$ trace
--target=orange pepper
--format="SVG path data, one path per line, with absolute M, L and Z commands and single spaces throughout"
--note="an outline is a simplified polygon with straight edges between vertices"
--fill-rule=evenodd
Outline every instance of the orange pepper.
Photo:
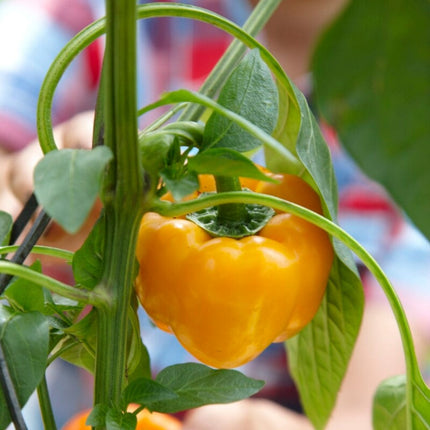
M 178 419 L 171 415 L 157 412 L 149 412 L 148 410 L 144 409 L 137 414 L 137 425 L 136 430 L 179 430 L 182 428 L 182 424 Z M 86 410 L 77 414 L 73 417 L 63 426 L 62 430 L 91 430 L 91 427 L 85 424 L 91 410 Z
M 141 222 L 136 254 L 140 267 L 136 283 L 136 291 L 141 303 L 149 315 L 160 328 L 173 333 L 187 350 L 199 360 L 213 367 L 228 368 L 240 366 L 254 358 L 273 342 L 282 341 L 298 333 L 314 316 L 320 304 L 325 291 L 333 259 L 333 249 L 329 237 L 323 230 L 296 216 L 286 213 L 277 213 L 258 234 L 239 239 L 224 237 L 213 238 L 193 222 L 178 218 L 167 218 L 155 213 L 146 213 Z M 318 212 L 322 213 L 319 195 L 299 177 L 291 175 L 274 175 L 280 182 L 276 184 L 249 180 L 246 186 L 258 192 L 274 195 L 304 206 Z M 215 184 L 205 176 L 201 180 L 201 191 L 211 191 Z

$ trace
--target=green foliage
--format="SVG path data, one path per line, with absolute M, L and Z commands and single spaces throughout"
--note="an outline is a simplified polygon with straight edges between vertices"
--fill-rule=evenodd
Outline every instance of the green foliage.
M 47 318 L 38 312 L 15 313 L 9 308 L 2 305 L 0 308 L 0 341 L 5 354 L 5 358 L 21 407 L 25 404 L 29 397 L 39 384 L 44 375 L 48 353 L 49 337 L 49 327 Z M 0 429 L 5 429 L 11 420 L 5 400 L 3 392 L 0 390 Z
M 135 430 L 137 423 L 137 418 L 135 414 L 129 413 L 123 413 L 120 411 L 114 409 L 110 409 L 106 415 L 106 430 Z
M 373 400 L 373 416 L 372 418 L 374 430 L 402 430 L 410 427 L 415 430 L 425 430 L 429 428 L 430 418 L 430 389 L 426 386 L 418 372 L 417 372 L 412 383 L 408 382 L 406 376 L 402 375 L 391 377 L 383 381 L 378 387 Z
M 188 159 L 188 168 L 193 171 L 199 174 L 209 174 L 219 176 L 230 176 L 233 171 L 236 176 L 256 179 L 261 181 L 276 182 L 276 181 L 263 173 L 250 159 L 239 152 L 228 148 L 212 148 L 204 151 Z
M 358 333 L 362 317 L 364 300 L 362 287 L 358 278 L 351 275 L 351 270 L 338 259 L 335 259 L 324 299 L 314 319 L 299 334 L 287 341 L 287 345 L 290 371 L 297 384 L 305 411 L 316 429 L 323 429 L 330 415 L 335 403 L 339 389 L 347 368 Z
M 138 378 L 127 386 L 122 395 L 121 400 L 123 410 L 126 410 L 128 405 L 133 403 L 141 405 L 150 410 L 153 410 L 153 404 L 169 401 L 179 398 L 175 391 L 153 380 L 145 378 Z
M 103 173 L 107 164 L 112 159 L 112 152 L 106 147 L 98 147 L 90 151 L 75 149 L 67 149 L 49 152 L 36 166 L 34 177 L 35 183 L 35 192 L 39 203 L 45 208 L 46 212 L 60 224 L 68 233 L 76 233 L 82 225 L 89 213 L 99 192 Z
M 276 124 L 278 108 L 278 94 L 269 69 L 266 64 L 262 61 L 258 50 L 254 49 L 245 57 L 235 69 L 223 87 L 218 99 L 220 105 L 242 116 L 269 134 L 273 131 Z M 220 147 L 234 149 L 240 152 L 246 152 L 261 146 L 261 141 L 250 135 L 230 119 L 216 112 L 211 115 L 207 122 L 203 136 L 203 148 Z
M 97 221 L 81 248 L 74 253 L 72 264 L 75 281 L 86 288 L 93 289 L 101 279 L 102 275 L 104 254 L 105 236 L 105 216 L 102 214 Z
M 430 157 L 428 109 L 430 97 L 430 58 L 429 54 L 430 36 L 429 28 L 430 16 L 430 3 L 426 0 L 376 0 L 372 1 L 352 0 L 336 22 L 329 29 L 321 40 L 315 55 L 313 65 L 317 103 L 324 116 L 336 129 L 344 146 L 365 173 L 384 186 L 391 196 L 425 235 L 430 238 L 430 213 L 429 196 L 430 170 L 427 165 Z
M 327 421 L 334 407 L 338 391 L 346 371 L 359 330 L 364 306 L 362 287 L 351 252 L 345 245 L 334 239 L 334 246 L 336 253 L 325 296 L 317 314 L 306 328 L 286 343 L 289 357 L 289 368 L 297 386 L 303 406 L 309 418 L 317 429 L 322 429 Z M 315 119 L 303 94 L 291 84 L 286 76 L 281 76 L 278 83 L 281 100 L 289 100 L 287 109 L 281 102 L 280 120 L 274 133 L 281 143 L 300 159 L 303 167 L 301 175 L 316 188 L 321 197 L 326 217 L 332 220 L 337 219 L 337 187 L 329 151 Z M 265 147 L 266 161 L 269 168 L 275 171 L 289 172 L 290 161 L 271 148 Z
M 94 309 L 77 322 L 67 327 L 64 327 L 62 331 L 64 335 L 57 347 L 61 351 L 61 357 L 65 360 L 77 366 L 85 369 L 91 373 L 94 372 L 95 358 L 95 348 L 97 336 L 97 329 L 96 320 L 97 316 Z M 58 351 L 54 350 L 55 354 Z
M 12 217 L 7 213 L 3 211 L 0 211 L 0 246 L 9 244 L 9 239 L 12 228 L 13 222 Z
M 155 411 L 172 413 L 214 403 L 228 403 L 240 400 L 248 397 L 259 391 L 263 386 L 265 382 L 249 378 L 235 370 L 217 369 L 219 370 L 212 369 L 202 364 L 194 363 L 188 363 L 170 366 L 162 370 L 157 376 L 155 380 L 160 384 L 175 392 L 178 397 L 162 403 L 150 405 Z
M 375 393 L 373 405 L 373 430 L 402 430 L 407 428 L 407 416 L 406 411 L 407 407 L 406 396 L 406 377 L 403 375 L 390 378 L 382 382 Z
M 38 312 L 45 313 L 45 298 L 44 289 L 39 285 L 20 278 L 14 278 L 8 286 L 3 296 L 14 309 L 18 311 L 25 312 L 37 311 Z M 40 262 L 36 262 L 30 267 L 41 274 L 42 268 Z

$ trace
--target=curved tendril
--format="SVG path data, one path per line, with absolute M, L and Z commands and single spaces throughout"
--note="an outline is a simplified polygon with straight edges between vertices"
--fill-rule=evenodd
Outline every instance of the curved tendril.
M 54 92 L 65 71 L 75 57 L 96 39 L 104 34 L 106 26 L 105 18 L 101 18 L 85 28 L 66 44 L 60 52 L 48 71 L 41 88 L 37 111 L 37 128 L 41 148 L 44 153 L 57 149 L 53 135 L 51 114 Z M 258 48 L 262 56 L 279 82 L 291 97 L 292 101 L 296 103 L 293 90 L 285 73 L 279 63 L 266 48 L 237 25 L 218 14 L 199 7 L 170 3 L 166 5 L 156 4 L 139 5 L 137 11 L 138 19 L 144 19 L 156 17 L 175 16 L 203 21 L 215 26 L 237 38 L 250 48 Z

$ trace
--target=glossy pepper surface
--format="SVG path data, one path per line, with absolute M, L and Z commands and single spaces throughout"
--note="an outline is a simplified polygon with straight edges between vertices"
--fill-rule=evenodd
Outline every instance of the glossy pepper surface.
M 141 222 L 137 250 L 137 256 L 140 266 L 136 284 L 136 291 L 143 306 L 149 315 L 160 328 L 173 333 L 187 350 L 199 360 L 213 367 L 230 368 L 239 366 L 253 359 L 273 342 L 282 341 L 298 333 L 315 315 L 324 294 L 333 258 L 333 249 L 328 235 L 316 226 L 293 215 L 285 213 L 277 213 L 257 235 L 236 239 L 225 237 L 213 238 L 193 222 L 179 218 L 167 218 L 155 213 L 146 213 Z M 245 180 L 243 185 L 259 193 L 271 194 L 304 206 L 321 214 L 321 206 L 318 194 L 303 180 L 293 175 L 274 175 L 279 184 Z M 201 177 L 201 191 L 213 190 L 213 184 L 208 177 Z

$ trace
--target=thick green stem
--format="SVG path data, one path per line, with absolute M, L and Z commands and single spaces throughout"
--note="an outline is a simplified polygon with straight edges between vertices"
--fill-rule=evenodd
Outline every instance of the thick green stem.
M 143 172 L 139 163 L 137 140 L 136 59 L 136 0 L 106 0 L 106 46 L 103 91 L 105 115 L 105 144 L 111 148 L 114 155 L 114 161 L 108 173 L 105 183 L 106 196 L 105 203 L 106 228 L 105 233 L 105 255 L 102 282 L 95 288 L 105 292 L 109 299 L 109 304 L 98 308 L 98 324 L 95 381 L 95 404 L 118 405 L 125 380 L 126 362 L 127 317 L 135 271 L 135 246 L 138 227 L 144 204 L 143 191 Z
M 217 217 L 219 221 L 227 223 L 238 223 L 242 222 L 246 220 L 247 214 L 245 204 L 241 203 L 229 203 L 231 204 L 218 205 L 218 213 Z M 216 188 L 218 193 L 224 192 L 235 191 L 241 191 L 241 185 L 238 177 L 234 177 L 216 176 L 215 178 L 216 184 Z

